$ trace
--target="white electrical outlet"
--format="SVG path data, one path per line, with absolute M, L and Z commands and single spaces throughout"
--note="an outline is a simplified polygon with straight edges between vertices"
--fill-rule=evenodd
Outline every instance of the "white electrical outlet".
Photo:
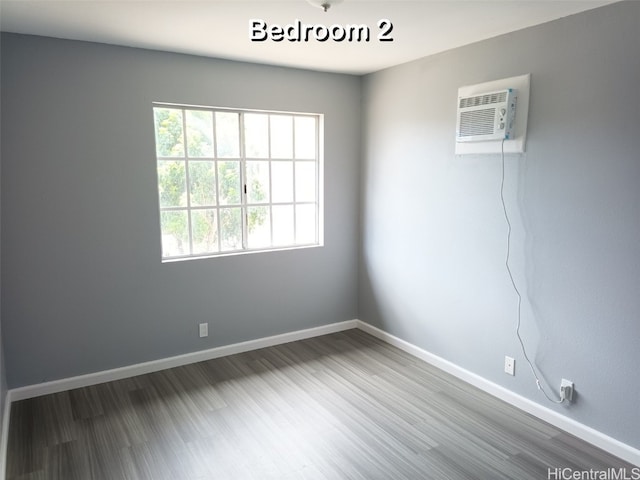
M 202 323 L 200 324 L 199 325 L 199 336 L 200 338 L 207 337 L 208 335 L 208 323 Z
M 575 387 L 573 382 L 569 380 L 562 379 L 560 389 L 560 398 L 569 402 L 573 402 L 574 391 Z
M 504 371 L 508 374 L 514 376 L 515 374 L 515 359 L 511 357 L 507 356 L 505 356 Z

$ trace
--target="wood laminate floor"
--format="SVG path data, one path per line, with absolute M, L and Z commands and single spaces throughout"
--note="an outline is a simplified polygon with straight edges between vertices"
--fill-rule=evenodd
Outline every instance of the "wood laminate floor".
M 351 330 L 108 383 L 16 402 L 11 410 L 6 479 L 118 480 L 123 479 L 173 480 L 364 479 L 396 480 L 405 479 L 498 479 L 548 479 L 548 468 L 595 469 L 634 467 L 488 395 L 435 368 L 359 330 Z

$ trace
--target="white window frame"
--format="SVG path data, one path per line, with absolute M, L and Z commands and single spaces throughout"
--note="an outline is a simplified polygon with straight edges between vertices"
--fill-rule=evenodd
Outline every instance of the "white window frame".
M 182 122 L 183 156 L 159 156 L 156 144 L 158 137 L 154 138 L 155 161 L 158 193 L 158 205 L 161 240 L 161 257 L 163 263 L 191 259 L 216 257 L 261 252 L 279 251 L 324 246 L 324 170 L 323 151 L 324 119 L 322 114 L 264 110 L 236 109 L 220 107 L 209 107 L 160 102 L 153 102 L 154 130 L 156 136 L 155 109 L 167 109 L 182 110 Z M 244 131 L 244 115 L 254 113 L 275 116 L 279 115 L 292 117 L 292 158 L 272 158 L 270 120 L 268 124 L 269 131 L 267 136 L 269 157 L 264 158 L 246 157 Z M 213 156 L 201 157 L 190 157 L 188 150 L 186 111 L 212 111 L 214 122 L 212 135 L 213 141 Z M 185 180 L 186 206 L 162 206 L 160 195 L 160 186 L 159 165 L 160 161 L 172 161 L 185 162 Z M 192 162 L 213 162 L 215 169 L 215 205 L 199 206 L 191 206 L 191 199 L 189 169 Z M 187 213 L 188 253 L 177 255 L 165 256 L 163 247 L 162 212 L 183 211 Z M 193 231 L 192 213 L 199 210 L 216 210 L 217 243 L 218 247 L 216 252 L 193 253 Z M 215 112 L 234 113 L 239 115 L 238 129 L 239 147 L 239 158 L 218 157 L 217 146 L 218 141 L 215 121 Z M 218 176 L 218 163 L 239 160 L 240 172 L 240 203 L 232 205 L 221 205 Z M 264 161 L 268 163 L 269 179 L 269 202 L 249 203 L 248 198 L 246 165 L 252 161 Z M 267 207 L 269 211 L 271 246 L 250 248 L 248 238 L 248 212 L 251 207 Z M 223 251 L 221 238 L 220 211 L 230 208 L 241 208 L 242 244 L 241 248 Z M 295 153 L 295 117 L 315 118 L 315 159 L 297 159 Z M 293 244 L 273 246 L 273 207 L 282 205 L 293 206 Z M 278 162 L 292 162 L 292 178 L 293 200 L 289 202 L 273 202 L 273 188 L 272 165 Z M 296 169 L 299 164 L 315 164 L 315 199 L 311 201 L 296 201 Z M 315 239 L 310 242 L 297 243 L 296 206 L 315 205 Z

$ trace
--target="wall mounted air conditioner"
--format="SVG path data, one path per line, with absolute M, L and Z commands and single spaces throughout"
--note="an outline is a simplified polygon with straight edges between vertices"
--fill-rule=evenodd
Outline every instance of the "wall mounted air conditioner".
M 512 138 L 513 124 L 515 117 L 517 94 L 512 88 L 505 89 L 458 97 L 456 136 L 456 142 L 473 142 L 495 140 L 507 140 Z
M 517 76 L 476 84 L 459 87 L 457 95 L 457 114 L 455 148 L 455 155 L 510 153 L 525 153 L 531 74 L 525 74 Z M 502 124 L 504 119 L 504 129 L 499 128 Z

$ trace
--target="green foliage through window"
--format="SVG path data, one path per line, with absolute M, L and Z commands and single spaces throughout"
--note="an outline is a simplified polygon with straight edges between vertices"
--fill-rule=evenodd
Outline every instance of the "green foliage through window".
M 168 106 L 156 106 L 154 110 L 158 189 L 163 258 L 172 258 L 213 255 L 244 250 L 281 248 L 299 245 L 317 245 L 319 241 L 319 211 L 320 160 L 318 154 L 318 134 L 320 117 L 316 115 L 265 113 Z

